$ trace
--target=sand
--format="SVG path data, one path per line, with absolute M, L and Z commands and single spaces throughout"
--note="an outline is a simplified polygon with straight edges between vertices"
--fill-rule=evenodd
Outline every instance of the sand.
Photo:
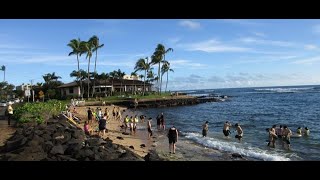
M 102 113 L 104 113 L 106 108 L 108 108 L 109 116 L 107 126 L 108 132 L 103 136 L 101 132 L 101 138 L 108 138 L 112 140 L 116 144 L 122 145 L 128 148 L 138 155 L 142 157 L 148 154 L 148 153 L 151 148 L 153 143 L 155 143 L 155 137 L 148 139 L 147 124 L 146 119 L 144 123 L 140 122 L 137 125 L 137 129 L 135 134 L 131 135 L 127 135 L 121 134 L 125 131 L 119 126 L 123 125 L 119 121 L 113 118 L 112 113 L 113 107 L 118 107 L 111 105 L 112 106 L 90 106 L 90 108 L 95 110 L 98 107 L 102 108 Z M 74 115 L 80 118 L 81 122 L 80 126 L 83 130 L 84 123 L 87 119 L 87 111 L 89 106 L 85 106 L 83 107 L 76 107 L 76 111 L 78 111 Z M 121 122 L 127 114 L 130 118 L 130 116 L 134 116 L 135 113 L 133 111 L 123 107 L 120 107 L 122 113 L 122 117 Z M 94 131 L 98 127 L 98 123 L 94 123 L 91 127 Z M 97 132 L 93 132 L 92 136 L 93 135 L 97 135 Z M 140 147 L 141 144 L 145 144 L 145 147 Z M 128 128 L 126 132 L 131 133 Z M 119 139 L 116 137 L 122 137 L 123 139 Z M 132 145 L 134 149 L 129 148 Z M 138 114 L 137 113 L 138 117 L 142 114 Z M 125 110 L 125 112 L 122 111 Z

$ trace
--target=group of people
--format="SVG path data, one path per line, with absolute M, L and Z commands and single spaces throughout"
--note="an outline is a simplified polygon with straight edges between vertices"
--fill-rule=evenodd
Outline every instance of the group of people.
M 231 122 L 230 124 L 227 120 L 224 124 L 222 133 L 227 137 L 231 134 L 230 127 L 232 127 Z M 240 142 L 243 136 L 243 131 L 241 127 L 237 122 L 235 125 L 235 126 L 237 133 L 235 136 L 239 141 Z M 202 129 L 202 133 L 203 137 L 206 137 L 208 132 L 208 124 L 209 122 L 207 121 L 203 124 Z
M 156 118 L 157 122 L 157 126 L 158 130 L 165 130 L 165 121 L 164 117 L 163 112 L 160 114 L 158 114 Z

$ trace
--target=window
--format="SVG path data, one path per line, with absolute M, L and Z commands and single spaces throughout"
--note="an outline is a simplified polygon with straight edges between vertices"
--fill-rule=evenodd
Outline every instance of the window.
M 74 93 L 73 88 L 72 86 L 70 89 L 69 87 L 69 94 L 73 94 Z

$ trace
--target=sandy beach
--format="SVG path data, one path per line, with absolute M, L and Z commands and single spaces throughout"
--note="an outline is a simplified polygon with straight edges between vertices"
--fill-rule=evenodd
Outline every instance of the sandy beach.
M 110 106 L 90 106 L 90 108 L 95 110 L 97 107 L 101 108 L 103 113 L 105 112 L 105 108 L 107 108 L 110 116 L 108 120 L 107 126 L 108 132 L 104 136 L 101 134 L 101 138 L 108 138 L 112 140 L 116 144 L 122 145 L 128 148 L 140 156 L 143 157 L 148 154 L 149 151 L 155 141 L 155 137 L 148 139 L 148 134 L 146 129 L 147 123 L 145 119 L 144 123 L 140 122 L 137 125 L 137 129 L 135 134 L 131 135 L 127 135 L 121 134 L 125 131 L 119 126 L 123 125 L 119 121 L 113 118 L 112 113 L 113 108 L 119 106 Z M 76 107 L 77 113 L 73 114 L 81 119 L 81 124 L 78 125 L 83 129 L 84 123 L 87 119 L 87 111 L 89 106 L 85 106 L 83 107 Z M 120 107 L 121 113 L 122 111 L 122 116 L 121 121 L 123 121 L 123 119 L 126 115 L 130 116 L 134 116 L 136 113 L 138 116 L 142 115 L 126 108 Z M 91 134 L 96 136 L 99 132 L 95 132 L 98 126 L 97 122 L 96 122 L 90 127 L 95 131 Z M 130 129 L 127 129 L 126 133 L 130 133 Z M 141 147 L 141 144 L 145 144 L 145 147 Z M 132 145 L 135 149 L 130 148 Z

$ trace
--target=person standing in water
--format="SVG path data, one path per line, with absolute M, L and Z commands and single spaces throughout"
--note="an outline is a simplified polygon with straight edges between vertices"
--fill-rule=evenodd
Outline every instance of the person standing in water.
M 235 125 L 237 131 L 237 135 L 235 135 L 235 139 L 236 137 L 239 141 L 240 143 L 243 136 L 243 131 L 239 124 L 237 122 Z
M 302 128 L 300 127 L 298 127 L 297 132 L 296 131 L 297 135 L 302 135 Z
M 168 133 L 169 145 L 169 149 L 170 153 L 176 154 L 175 153 L 176 145 L 175 145 L 178 140 L 178 130 L 174 127 L 176 126 L 172 126 L 169 130 Z
M 148 138 L 150 139 L 153 134 L 151 128 L 151 124 L 152 118 L 150 117 L 147 122 Z
M 309 127 L 305 127 L 303 134 L 306 136 L 309 136 L 310 132 L 311 131 L 307 128 Z
M 231 133 L 229 129 L 232 125 L 231 126 L 231 122 L 230 124 L 227 120 L 224 124 L 223 131 L 223 133 L 227 138 Z
M 206 121 L 204 125 L 203 123 L 203 128 L 202 133 L 203 137 L 206 137 L 207 136 L 208 128 L 208 121 Z
M 291 147 L 290 143 L 291 145 L 290 138 L 291 134 L 292 136 L 292 132 L 285 124 L 283 132 L 283 139 L 284 141 L 287 145 L 288 150 L 290 150 L 290 145 Z

